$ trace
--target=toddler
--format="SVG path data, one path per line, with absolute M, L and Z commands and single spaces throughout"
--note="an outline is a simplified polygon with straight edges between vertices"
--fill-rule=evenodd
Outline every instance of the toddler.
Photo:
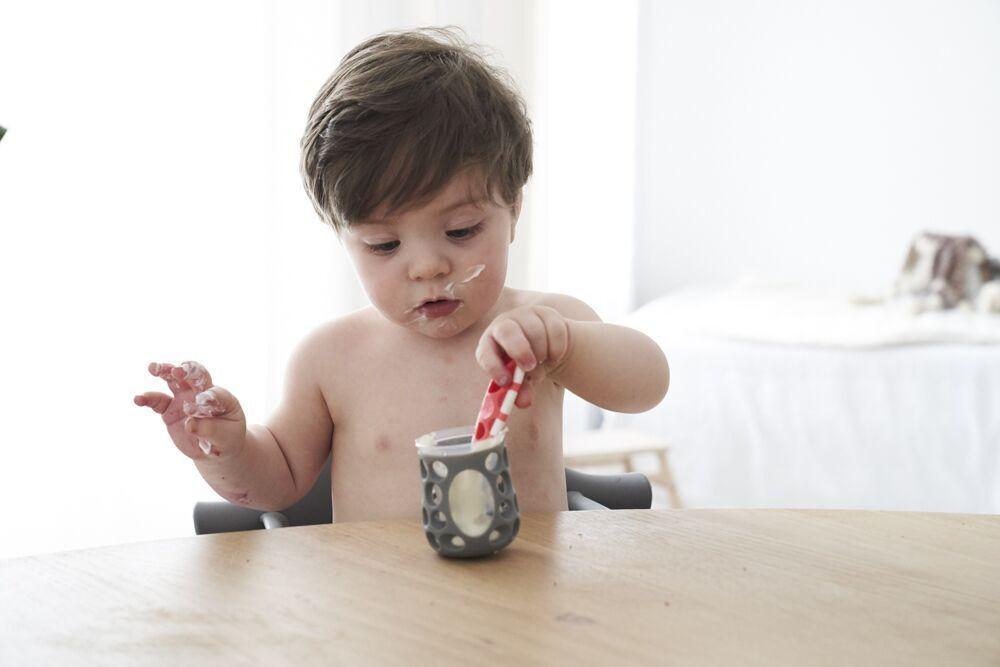
M 521 512 L 566 510 L 567 506 L 562 450 L 562 406 L 565 390 L 612 411 L 639 412 L 657 405 L 667 390 L 669 375 L 665 355 L 651 339 L 635 330 L 602 322 L 590 307 L 572 296 L 511 289 L 505 286 L 509 244 L 515 239 L 524 186 L 532 169 L 532 137 L 524 103 L 504 73 L 490 65 L 475 49 L 447 30 L 428 29 L 376 35 L 349 52 L 315 98 L 302 142 L 301 172 L 317 214 L 339 234 L 372 305 L 320 326 L 304 338 L 291 355 L 280 405 L 264 424 L 248 426 L 239 401 L 196 362 L 150 364 L 149 372 L 165 381 L 171 393 L 145 392 L 133 400 L 160 414 L 176 447 L 192 460 L 209 485 L 229 502 L 261 510 L 283 510 L 307 494 L 332 451 L 332 502 L 336 522 L 421 515 L 421 490 L 415 439 L 426 432 L 474 423 L 488 382 L 509 383 L 503 355 L 512 358 L 528 373 L 508 425 L 507 448 Z

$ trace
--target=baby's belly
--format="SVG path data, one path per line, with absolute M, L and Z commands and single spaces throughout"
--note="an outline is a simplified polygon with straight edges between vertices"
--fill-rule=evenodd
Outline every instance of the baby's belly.
M 420 520 L 422 491 L 418 456 L 412 435 L 377 431 L 350 430 L 342 425 L 337 428 L 333 444 L 332 485 L 334 522 L 402 518 Z M 511 475 L 521 512 L 546 512 L 566 510 L 565 474 L 562 459 L 561 422 L 545 425 L 536 419 L 513 425 L 507 441 Z
M 421 484 L 419 466 L 415 448 L 412 454 L 400 451 L 375 453 L 365 452 L 358 444 L 335 442 L 332 469 L 332 492 L 334 521 L 349 521 L 406 518 L 421 519 Z

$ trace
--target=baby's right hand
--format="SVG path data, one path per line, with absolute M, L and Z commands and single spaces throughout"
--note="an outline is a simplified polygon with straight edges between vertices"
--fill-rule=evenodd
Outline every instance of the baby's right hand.
M 161 415 L 171 438 L 178 449 L 192 459 L 203 459 L 209 457 L 226 457 L 241 453 L 246 441 L 246 419 L 240 404 L 229 391 L 214 385 L 206 369 L 196 362 L 187 361 L 178 366 L 162 363 L 151 363 L 148 368 L 149 372 L 167 382 L 173 396 L 158 392 L 146 392 L 134 397 L 134 404 L 141 406 L 147 406 Z

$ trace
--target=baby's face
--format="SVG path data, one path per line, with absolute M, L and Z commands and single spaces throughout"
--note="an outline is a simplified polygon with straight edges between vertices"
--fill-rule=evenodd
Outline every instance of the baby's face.
M 509 246 L 512 240 L 519 207 L 505 206 L 492 201 L 470 202 L 469 172 L 455 176 L 431 201 L 384 218 L 383 209 L 377 210 L 371 218 L 355 223 L 343 233 L 344 242 L 360 279 L 373 305 L 388 319 L 413 331 L 432 338 L 449 338 L 474 325 L 494 306 L 504 287 Z

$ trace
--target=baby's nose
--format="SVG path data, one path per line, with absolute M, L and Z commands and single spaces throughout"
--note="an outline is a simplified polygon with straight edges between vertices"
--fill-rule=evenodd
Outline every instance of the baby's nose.
M 445 256 L 435 253 L 425 253 L 413 259 L 411 263 L 409 272 L 411 280 L 431 280 L 447 276 L 450 272 L 450 263 Z

